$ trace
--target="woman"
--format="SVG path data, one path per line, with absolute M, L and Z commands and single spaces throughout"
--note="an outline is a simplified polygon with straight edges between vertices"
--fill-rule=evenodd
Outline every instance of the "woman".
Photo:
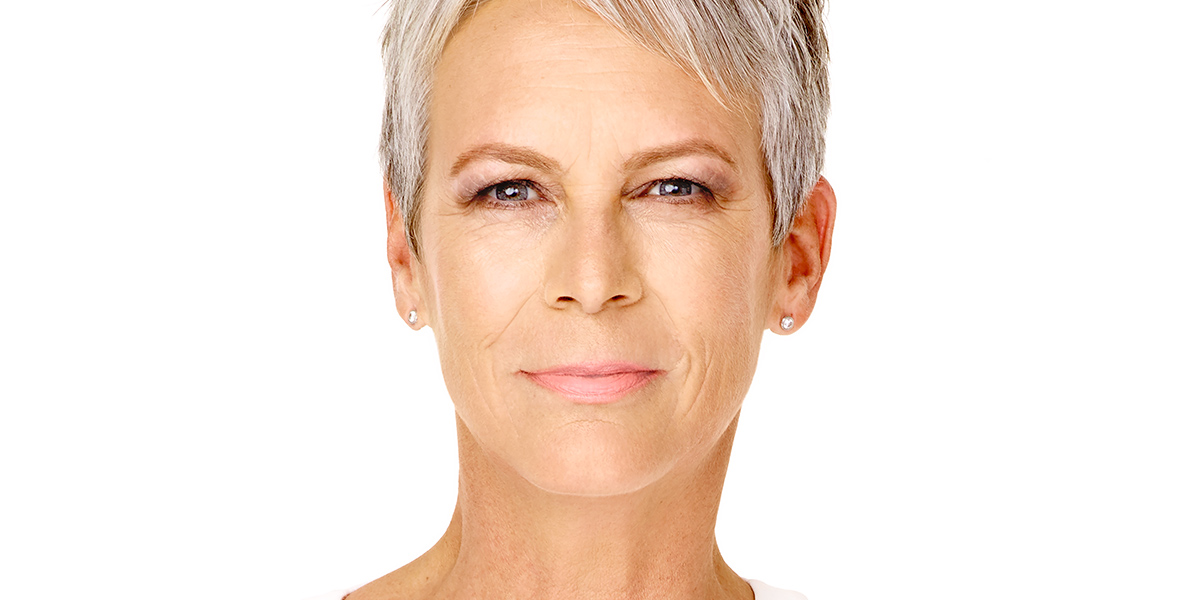
M 723 561 L 712 532 L 743 397 L 753 375 L 764 330 L 791 334 L 808 319 L 828 260 L 835 208 L 834 192 L 820 176 L 827 105 L 826 55 L 820 0 L 669 1 L 665 0 L 422 0 L 394 2 L 385 40 L 388 93 L 383 141 L 390 259 L 398 309 L 412 329 L 432 327 L 457 418 L 460 466 L 459 494 L 453 520 L 440 541 L 417 560 L 347 595 L 349 600 L 405 598 L 799 598 L 796 594 L 739 577 Z

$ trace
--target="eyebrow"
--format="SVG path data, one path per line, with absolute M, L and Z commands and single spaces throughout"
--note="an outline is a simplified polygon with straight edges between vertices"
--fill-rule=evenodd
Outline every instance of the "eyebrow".
M 654 148 L 640 152 L 627 159 L 623 167 L 624 171 L 631 172 L 664 161 L 686 156 L 702 154 L 711 155 L 723 161 L 733 169 L 737 170 L 736 161 L 724 150 L 708 141 L 700 139 L 692 139 Z
M 477 146 L 464 152 L 457 157 L 450 170 L 450 176 L 455 177 L 469 164 L 477 160 L 488 159 L 514 164 L 519 164 L 543 171 L 554 172 L 561 170 L 559 163 L 555 160 L 528 147 L 501 143 L 490 143 Z M 727 152 L 710 142 L 700 139 L 692 139 L 642 151 L 628 158 L 622 167 L 625 172 L 635 171 L 657 163 L 686 156 L 701 154 L 710 155 L 721 160 L 736 170 L 736 162 Z
M 464 152 L 457 157 L 450 170 L 450 176 L 455 177 L 471 162 L 481 159 L 491 159 L 503 162 L 523 165 L 544 171 L 553 172 L 560 170 L 560 165 L 554 160 L 528 147 L 497 143 L 490 143 L 477 146 Z

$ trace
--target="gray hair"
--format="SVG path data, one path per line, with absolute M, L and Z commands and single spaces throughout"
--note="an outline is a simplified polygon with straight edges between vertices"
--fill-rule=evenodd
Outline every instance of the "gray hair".
M 776 247 L 785 240 L 793 219 L 821 175 L 825 148 L 824 135 L 829 105 L 827 41 L 822 22 L 823 0 L 573 0 L 622 31 L 636 43 L 694 73 L 723 105 L 740 104 L 743 97 L 752 97 L 760 109 L 762 149 L 774 210 L 772 241 Z M 428 109 L 435 66 L 453 30 L 476 10 L 481 0 L 389 0 L 390 14 L 383 36 L 386 94 L 380 150 L 385 180 L 403 216 L 411 249 L 416 252 L 419 199 L 424 183 Z

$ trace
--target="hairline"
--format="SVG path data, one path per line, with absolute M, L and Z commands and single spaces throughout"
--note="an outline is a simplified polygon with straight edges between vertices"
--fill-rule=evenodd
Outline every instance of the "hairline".
M 822 23 L 823 0 L 731 0 L 727 2 L 700 0 L 682 5 L 679 0 L 571 0 L 601 18 L 637 44 L 668 59 L 701 80 L 712 95 L 729 110 L 752 101 L 759 110 L 746 112 L 758 114 L 760 145 L 773 219 L 771 241 L 776 247 L 786 240 L 786 233 L 822 171 L 827 110 L 827 45 Z M 437 64 L 450 39 L 480 7 L 481 0 L 413 0 L 415 8 L 407 9 L 390 0 L 391 16 L 384 33 L 383 50 L 386 69 L 386 105 L 381 148 L 386 183 L 396 194 L 398 209 L 402 211 L 411 250 L 417 252 L 416 230 L 426 171 L 426 148 L 429 137 L 428 107 L 433 91 Z M 744 53 L 731 49 L 717 61 L 709 62 L 711 47 L 690 36 L 662 35 L 658 32 L 685 28 L 643 26 L 685 18 L 686 13 L 712 10 L 732 18 L 751 19 L 763 29 L 754 33 L 774 38 L 749 40 Z M 417 142 L 418 148 L 394 148 L 398 132 Z M 721 42 L 740 42 L 744 37 L 719 26 Z M 400 82 L 410 97 L 399 104 L 393 92 Z M 726 71 L 731 68 L 746 68 L 747 78 Z M 415 132 L 405 121 L 408 116 L 417 116 Z M 407 63 L 399 52 L 412 54 L 418 61 Z M 774 62 L 777 70 L 763 66 L 760 62 Z M 410 23 L 416 17 L 426 17 L 425 23 Z M 394 71 L 395 65 L 418 67 Z M 750 52 L 762 52 L 762 56 L 749 57 Z M 414 39 L 405 40 L 407 30 Z M 704 20 L 710 15 L 694 14 Z

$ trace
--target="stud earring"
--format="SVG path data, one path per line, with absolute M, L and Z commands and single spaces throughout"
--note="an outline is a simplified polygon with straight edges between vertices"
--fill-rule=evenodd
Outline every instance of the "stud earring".
M 418 321 L 418 314 L 416 310 L 411 310 L 408 315 L 408 321 L 410 325 L 415 325 Z
M 787 317 L 783 317 L 780 323 L 781 328 L 785 331 L 789 330 L 793 328 L 795 323 L 794 319 L 790 316 L 785 316 Z

